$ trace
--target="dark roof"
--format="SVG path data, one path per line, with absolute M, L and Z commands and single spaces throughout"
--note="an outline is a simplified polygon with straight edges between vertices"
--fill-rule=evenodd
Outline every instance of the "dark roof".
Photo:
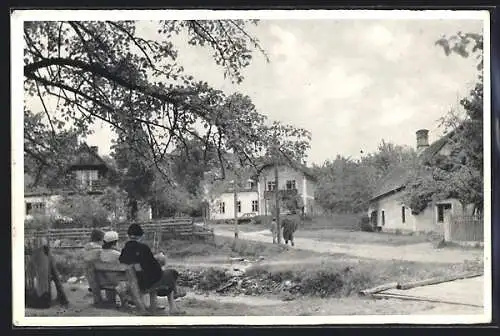
M 387 174 L 380 182 L 377 186 L 372 196 L 372 201 L 386 195 L 404 188 L 412 172 L 406 167 L 396 167 Z M 419 160 L 423 165 L 428 165 L 431 159 L 448 143 L 449 139 L 453 136 L 454 132 L 453 131 L 434 142 L 419 155 Z
M 77 151 L 74 158 L 69 166 L 70 169 L 76 166 L 95 166 L 104 167 L 108 168 L 104 160 L 85 143 L 83 143 Z
M 372 196 L 372 200 L 379 198 L 385 195 L 403 188 L 407 181 L 410 175 L 410 171 L 403 167 L 398 167 L 391 170 L 379 183 L 375 189 L 375 191 Z
M 311 180 L 315 182 L 317 181 L 317 179 L 308 167 L 302 164 L 289 162 L 285 165 L 291 167 L 299 171 L 300 171 L 307 177 Z M 264 163 L 259 170 L 259 174 L 265 169 L 274 165 L 273 163 Z

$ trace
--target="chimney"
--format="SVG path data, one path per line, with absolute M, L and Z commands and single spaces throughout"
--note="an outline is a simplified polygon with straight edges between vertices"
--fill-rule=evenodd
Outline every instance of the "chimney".
M 425 148 L 429 147 L 428 136 L 429 131 L 426 129 L 421 129 L 417 131 L 416 130 L 417 146 L 417 151 L 420 152 L 424 150 L 425 150 Z
M 91 146 L 90 148 L 93 153 L 98 154 L 98 147 L 96 146 Z

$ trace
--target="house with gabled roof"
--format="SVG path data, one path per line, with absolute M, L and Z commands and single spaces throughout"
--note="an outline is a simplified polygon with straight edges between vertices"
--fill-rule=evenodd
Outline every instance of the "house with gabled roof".
M 271 215 L 274 206 L 275 192 L 277 191 L 282 195 L 292 195 L 297 197 L 302 200 L 301 205 L 304 214 L 313 214 L 315 210 L 314 196 L 317 180 L 307 166 L 297 163 L 287 162 L 287 164 L 278 165 L 278 186 L 276 186 L 274 174 L 274 164 L 268 163 L 262 164 L 256 174 L 248 179 L 242 188 L 238 190 L 236 203 L 237 213 L 238 217 L 245 216 Z M 224 190 L 220 191 L 214 199 L 206 199 L 209 203 L 209 209 L 208 218 L 214 220 L 232 219 L 235 217 L 234 208 L 234 194 L 230 186 Z M 288 211 L 282 203 L 280 213 L 285 213 Z
M 65 181 L 61 186 L 61 183 L 56 187 L 50 189 L 46 188 L 26 189 L 24 194 L 25 212 L 25 219 L 29 219 L 39 215 L 46 215 L 58 217 L 56 206 L 58 202 L 62 199 L 63 195 L 71 196 L 77 193 L 81 193 L 93 196 L 97 196 L 102 195 L 107 187 L 112 185 L 110 178 L 114 171 L 102 158 L 99 154 L 97 146 L 89 146 L 85 143 L 81 143 L 74 155 L 64 174 L 60 179 Z M 151 219 L 151 210 L 148 206 L 144 213 L 139 214 L 140 219 Z
M 449 219 L 451 215 L 462 213 L 462 205 L 457 199 L 447 199 L 429 204 L 424 210 L 417 213 L 407 206 L 402 200 L 403 192 L 411 175 L 411 171 L 407 168 L 403 167 L 397 167 L 392 170 L 381 180 L 371 198 L 368 213 L 372 226 L 378 231 L 387 231 L 389 232 L 398 230 L 403 232 L 407 231 L 416 232 L 442 232 L 445 224 Z M 425 165 L 429 165 L 432 160 L 440 156 L 448 156 L 452 154 L 452 149 L 450 140 L 455 132 L 451 132 L 429 145 L 428 138 L 428 130 L 423 129 L 416 132 L 417 138 L 417 148 L 418 158 L 421 164 Z

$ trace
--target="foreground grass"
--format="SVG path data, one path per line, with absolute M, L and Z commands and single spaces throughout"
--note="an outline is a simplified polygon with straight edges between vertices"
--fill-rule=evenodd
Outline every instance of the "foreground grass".
M 185 297 L 178 302 L 178 306 L 186 312 L 186 316 L 312 316 L 349 315 L 406 314 L 433 309 L 437 304 L 422 302 L 418 302 L 394 300 L 377 300 L 357 298 L 324 299 L 307 297 L 291 301 L 282 301 L 276 300 L 276 305 L 260 305 L 257 298 L 246 296 L 237 303 L 220 301 L 215 295 L 206 297 Z M 125 319 L 138 314 L 133 311 L 122 311 L 115 309 L 94 308 L 90 303 L 91 299 L 84 286 L 66 286 L 66 290 L 70 303 L 69 307 L 62 307 L 56 304 L 48 309 L 38 309 L 26 308 L 25 316 L 71 316 L 76 317 L 97 316 L 120 317 Z M 163 298 L 160 304 L 166 304 Z
M 217 259 L 217 257 L 226 259 L 230 257 L 250 257 L 279 258 L 282 256 L 286 258 L 306 258 L 316 254 L 312 252 L 300 250 L 291 250 L 287 247 L 283 245 L 272 244 L 242 240 L 235 241 L 231 238 L 221 237 L 216 236 L 214 243 L 202 241 L 170 240 L 163 242 L 159 250 L 163 251 L 169 260 L 176 261 L 180 261 L 197 257 L 204 257 L 207 259 Z M 73 277 L 78 277 L 84 275 L 83 253 L 83 249 L 53 249 L 52 253 L 56 262 L 56 266 L 63 280 Z
M 188 242 L 180 240 L 171 240 L 166 242 L 161 246 L 161 250 L 170 258 L 175 259 L 181 259 L 186 257 L 199 256 L 209 256 L 213 257 L 217 256 L 236 257 L 267 257 L 283 255 L 290 252 L 290 248 L 284 245 L 280 245 L 261 242 L 251 241 L 240 239 L 236 241 L 232 238 L 216 236 L 214 243 L 205 242 L 201 241 L 197 242 Z M 317 253 L 307 251 L 297 250 L 293 252 L 296 257 L 308 257 Z
M 277 282 L 288 281 L 292 283 L 291 292 L 306 295 L 343 297 L 357 295 L 361 290 L 392 282 L 404 283 L 438 277 L 458 275 L 467 272 L 479 272 L 483 270 L 483 263 L 478 261 L 455 264 L 423 263 L 400 261 L 386 261 L 358 260 L 341 260 L 323 261 L 317 264 L 312 264 L 257 265 L 247 270 L 249 276 L 267 277 Z
M 193 256 L 202 260 L 212 260 L 219 257 L 227 263 L 228 257 L 241 257 L 257 259 L 263 257 L 264 261 L 255 264 L 246 271 L 245 277 L 253 277 L 252 282 L 259 289 L 250 291 L 233 288 L 236 294 L 241 293 L 255 295 L 287 293 L 323 297 L 343 297 L 356 296 L 360 290 L 390 282 L 406 282 L 444 276 L 451 276 L 473 271 L 482 271 L 483 263 L 478 261 L 450 264 L 413 262 L 392 260 L 382 261 L 354 258 L 343 255 L 325 255 L 291 248 L 281 245 L 250 241 L 221 237 L 216 237 L 215 243 L 171 240 L 164 242 L 161 248 L 174 265 L 177 261 L 180 265 L 190 259 L 192 265 Z M 178 268 L 183 273 L 189 274 L 189 287 L 193 286 L 206 291 L 215 290 L 231 279 L 224 269 L 211 267 L 200 262 L 201 267 L 186 266 Z M 54 254 L 57 266 L 64 280 L 70 277 L 84 275 L 81 250 L 55 250 Z M 401 239 L 405 236 L 393 236 Z M 346 235 L 351 233 L 342 232 Z

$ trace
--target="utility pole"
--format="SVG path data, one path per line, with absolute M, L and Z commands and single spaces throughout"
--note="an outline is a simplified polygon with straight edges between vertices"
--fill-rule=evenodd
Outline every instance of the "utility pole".
M 278 244 L 281 244 L 281 232 L 280 213 L 280 208 L 279 189 L 279 185 L 278 164 L 278 158 L 277 147 L 275 144 L 274 159 L 274 163 L 275 191 L 276 215 L 277 231 Z
M 235 239 L 238 239 L 238 205 L 237 207 L 238 195 L 237 187 L 236 176 L 235 179 L 233 181 L 233 187 L 234 207 L 234 235 Z

